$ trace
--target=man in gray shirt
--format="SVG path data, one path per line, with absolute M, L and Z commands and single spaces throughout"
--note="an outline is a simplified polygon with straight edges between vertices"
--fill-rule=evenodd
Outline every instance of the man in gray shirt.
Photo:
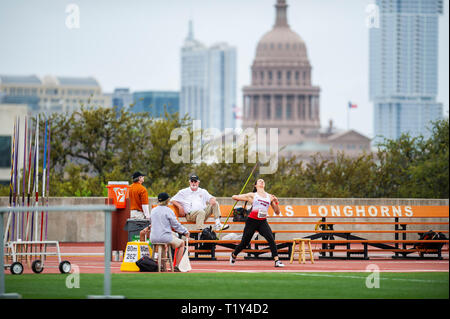
M 151 243 L 169 243 L 173 249 L 178 248 L 176 258 L 175 271 L 179 272 L 178 265 L 182 258 L 184 251 L 185 243 L 172 232 L 172 228 L 176 232 L 189 238 L 189 231 L 184 226 L 180 224 L 176 217 L 174 212 L 169 208 L 167 206 L 170 199 L 169 195 L 166 193 L 160 193 L 158 196 L 158 206 L 152 210 L 150 217 L 151 226 L 150 239 Z

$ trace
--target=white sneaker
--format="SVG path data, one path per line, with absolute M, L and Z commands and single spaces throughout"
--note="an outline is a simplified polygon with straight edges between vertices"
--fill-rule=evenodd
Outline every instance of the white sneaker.
M 224 226 L 223 224 L 218 224 L 214 226 L 215 230 L 215 231 L 219 231 L 228 229 L 229 227 L 229 225 L 228 224 Z M 223 230 L 222 228 L 223 226 Z
M 280 260 L 276 260 L 278 261 L 275 261 L 275 267 L 284 267 L 284 265 Z

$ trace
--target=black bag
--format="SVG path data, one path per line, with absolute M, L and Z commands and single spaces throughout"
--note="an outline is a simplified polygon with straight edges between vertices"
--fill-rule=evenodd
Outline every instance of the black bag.
M 250 213 L 252 208 L 248 209 L 245 209 L 247 202 L 245 202 L 244 206 L 233 209 L 233 222 L 244 222 L 247 220 L 248 216 Z
M 158 265 L 156 261 L 147 256 L 144 256 L 137 261 L 136 260 L 136 264 L 139 268 L 141 273 L 142 272 L 156 272 L 158 269 Z
M 250 212 L 250 211 L 242 207 L 238 207 L 238 208 L 233 209 L 233 222 L 242 222 L 246 221 Z
M 217 240 L 218 238 L 216 234 L 212 229 L 212 225 L 208 227 L 203 229 L 201 234 L 200 235 L 200 240 Z M 215 245 L 212 243 L 204 243 L 200 245 L 200 249 L 210 249 Z
M 447 240 L 446 236 L 442 233 L 440 232 L 438 233 L 434 231 L 431 230 L 425 233 L 419 233 L 419 240 L 430 240 L 430 242 L 431 243 L 418 243 L 414 245 L 415 248 L 420 249 L 440 249 L 445 244 L 443 243 L 435 243 L 431 242 L 431 241 L 436 240 Z

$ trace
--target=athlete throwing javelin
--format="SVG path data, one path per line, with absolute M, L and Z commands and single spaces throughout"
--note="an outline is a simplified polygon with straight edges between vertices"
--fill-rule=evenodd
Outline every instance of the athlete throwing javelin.
M 241 242 L 239 244 L 231 255 L 230 260 L 230 264 L 235 264 L 237 255 L 249 244 L 254 233 L 257 231 L 267 240 L 271 251 L 272 257 L 275 261 L 275 267 L 284 267 L 284 264 L 279 259 L 275 242 L 272 233 L 272 231 L 267 221 L 268 212 L 270 205 L 274 210 L 275 214 L 279 215 L 280 211 L 278 204 L 278 199 L 273 195 L 265 192 L 264 187 L 265 187 L 265 183 L 263 179 L 258 179 L 254 186 L 253 192 L 240 195 L 233 195 L 231 199 L 238 201 L 247 201 L 252 203 L 252 209 L 246 221 Z

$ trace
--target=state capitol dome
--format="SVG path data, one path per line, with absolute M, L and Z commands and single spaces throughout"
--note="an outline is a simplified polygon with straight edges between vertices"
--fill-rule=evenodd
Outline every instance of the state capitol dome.
M 276 63 L 282 62 L 283 64 L 288 63 L 291 65 L 309 65 L 305 43 L 301 37 L 288 26 L 286 14 L 287 5 L 285 0 L 278 0 L 275 6 L 276 8 L 276 20 L 273 29 L 262 36 L 256 48 L 256 53 L 254 61 L 255 64 Z
M 275 23 L 270 31 L 265 33 L 260 39 L 256 47 L 256 53 L 251 69 L 251 85 L 243 87 L 244 98 L 243 103 L 244 112 L 242 125 L 243 129 L 256 127 L 261 128 L 278 128 L 278 144 L 283 145 L 288 145 L 319 138 L 320 122 L 320 87 L 312 85 L 311 76 L 312 67 L 308 59 L 306 45 L 302 38 L 290 28 L 287 22 L 287 7 L 286 0 L 276 0 L 275 7 Z
M 312 67 L 308 59 L 306 45 L 302 38 L 289 27 L 287 20 L 287 7 L 286 0 L 275 0 L 275 23 L 270 31 L 263 34 L 256 46 L 256 52 L 251 69 L 250 79 L 252 84 L 243 87 L 243 114 L 242 129 L 266 129 L 266 138 L 273 141 L 278 146 L 286 146 L 280 153 L 289 156 L 293 154 L 298 155 L 306 162 L 310 161 L 310 156 L 319 152 L 327 157 L 331 146 L 336 150 L 346 150 L 355 148 L 355 140 L 364 145 L 364 149 L 370 149 L 370 139 L 352 133 L 348 134 L 332 135 L 332 125 L 326 133 L 321 132 L 320 119 L 320 87 L 312 84 Z M 267 145 L 257 146 L 264 149 Z M 351 135 L 351 139 L 346 139 Z

